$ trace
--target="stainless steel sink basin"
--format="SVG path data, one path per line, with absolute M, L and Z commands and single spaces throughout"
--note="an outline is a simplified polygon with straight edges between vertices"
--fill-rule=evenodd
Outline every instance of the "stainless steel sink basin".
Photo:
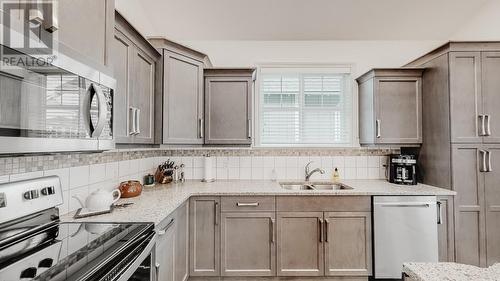
M 352 188 L 339 183 L 323 182 L 280 182 L 280 186 L 284 189 L 291 190 L 347 190 L 352 189 Z

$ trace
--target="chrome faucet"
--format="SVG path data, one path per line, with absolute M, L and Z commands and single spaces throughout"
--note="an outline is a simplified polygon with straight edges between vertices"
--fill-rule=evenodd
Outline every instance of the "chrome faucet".
M 317 168 L 311 171 L 309 171 L 309 167 L 312 162 L 313 164 L 313 161 L 310 161 L 305 167 L 305 181 L 307 182 L 314 173 L 319 172 L 320 174 L 324 174 L 325 173 L 323 169 Z

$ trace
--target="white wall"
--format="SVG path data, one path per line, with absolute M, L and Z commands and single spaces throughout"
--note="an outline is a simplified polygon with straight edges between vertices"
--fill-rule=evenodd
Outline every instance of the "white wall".
M 483 6 L 483 8 L 471 18 L 464 19 L 464 23 L 455 33 L 450 39 L 456 41 L 471 41 L 469 40 L 478 41 L 500 41 L 500 1 L 492 1 Z
M 289 63 L 349 63 L 354 65 L 354 76 L 357 77 L 373 67 L 399 67 L 435 48 L 444 43 L 444 41 L 184 41 L 183 43 L 193 48 L 208 54 L 215 67 L 242 67 L 255 66 L 260 63 L 284 62 Z

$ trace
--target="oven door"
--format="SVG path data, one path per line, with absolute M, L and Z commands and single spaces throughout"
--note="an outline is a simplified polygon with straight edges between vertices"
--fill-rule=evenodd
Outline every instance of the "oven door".
M 120 270 L 120 268 L 114 269 L 120 272 L 115 280 L 120 281 L 125 281 L 129 280 L 136 281 L 150 281 L 155 280 L 156 275 L 153 269 L 155 261 L 155 251 L 156 235 L 151 233 L 151 237 L 143 242 L 141 244 L 148 244 L 144 247 L 139 245 L 136 249 L 142 248 L 142 252 L 137 256 L 131 264 L 127 265 L 125 270 Z M 132 250 L 132 254 L 133 252 L 136 250 Z
M 97 83 L 49 64 L 39 65 L 27 65 L 21 62 L 33 60 L 30 56 L 16 52 L 14 60 L 6 60 L 0 67 L 0 142 L 0 154 L 73 151 L 95 151 L 113 148 L 112 143 L 105 146 L 99 146 L 99 139 L 106 143 L 112 142 L 112 90 L 102 86 Z

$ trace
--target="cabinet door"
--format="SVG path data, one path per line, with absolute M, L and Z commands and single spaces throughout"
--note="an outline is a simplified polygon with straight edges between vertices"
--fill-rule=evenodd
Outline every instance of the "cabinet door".
M 455 143 L 478 143 L 482 142 L 481 131 L 481 121 L 479 115 L 482 114 L 481 87 L 481 56 L 479 52 L 450 52 L 450 109 L 451 141 Z
M 64 46 L 60 46 L 62 50 L 68 53 L 75 52 L 85 56 L 85 61 L 90 64 L 104 66 L 108 66 L 108 52 L 109 44 L 111 44 L 114 24 L 114 0 L 88 0 L 84 1 L 76 0 L 65 0 L 63 1 L 57 1 L 59 28 L 54 34 L 56 39 L 69 48 L 69 50 L 64 50 Z M 83 21 L 77 19 L 90 19 Z
M 323 212 L 277 212 L 277 276 L 324 276 L 324 271 L 323 223 Z
M 130 70 L 133 64 L 133 57 L 134 47 L 131 41 L 119 31 L 115 30 L 114 40 L 112 42 L 111 61 L 114 71 L 114 77 L 116 80 L 116 86 L 115 93 L 113 98 L 114 102 L 113 117 L 113 132 L 116 143 L 129 143 L 133 142 L 133 137 L 131 129 L 131 123 L 132 119 L 131 112 L 130 96 L 131 90 L 131 75 L 133 75 Z
M 189 217 L 190 231 L 189 229 L 190 251 L 190 276 L 220 276 L 220 227 L 219 223 L 220 219 L 220 197 L 195 197 L 190 199 L 189 208 L 190 208 Z
M 482 69 L 481 73 L 482 83 L 481 88 L 482 92 L 483 114 L 487 115 L 486 124 L 489 134 L 483 138 L 485 143 L 500 143 L 500 111 L 498 110 L 500 107 L 500 81 L 499 77 L 500 69 L 500 52 L 483 52 L 481 61 Z
M 187 201 L 179 207 L 176 211 L 176 228 L 175 257 L 175 262 L 174 281 L 184 281 L 188 279 L 188 275 L 189 269 L 188 270 L 189 258 L 189 223 L 188 225 L 189 217 L 189 205 Z
M 155 63 L 153 59 L 140 49 L 135 48 L 134 57 L 134 61 L 132 71 L 134 75 L 134 79 L 131 81 L 133 90 L 132 94 L 133 100 L 133 105 L 136 110 L 135 118 L 136 126 L 136 133 L 134 137 L 134 143 L 154 143 L 154 83 Z
M 232 213 L 221 213 L 221 266 L 222 276 L 275 276 L 275 213 L 271 212 L 247 213 L 236 212 Z
M 168 144 L 203 144 L 203 64 L 199 61 L 174 53 L 164 50 L 164 75 L 163 132 L 163 143 Z
M 252 77 L 205 77 L 205 142 L 207 144 L 251 144 L 251 113 Z
M 174 281 L 174 269 L 176 256 L 175 248 L 176 250 L 175 235 L 176 237 L 175 225 L 175 221 L 173 218 L 168 225 L 163 229 L 158 230 L 158 236 L 156 244 L 155 257 L 155 265 L 157 277 L 157 281 Z
M 371 212 L 327 212 L 325 216 L 325 275 L 330 276 L 370 276 L 372 263 L 371 255 L 372 251 L 371 242 Z
M 442 197 L 438 197 L 437 201 L 438 205 L 438 242 L 439 250 L 438 248 L 439 258 L 439 262 L 454 262 L 455 260 L 454 230 L 454 215 L 453 200 L 453 196 L 444 196 Z
M 485 173 L 485 196 L 486 242 L 486 265 L 489 266 L 500 262 L 500 146 L 486 148 L 489 153 L 489 172 Z
M 484 175 L 481 171 L 483 163 L 480 148 L 464 145 L 455 145 L 452 149 L 452 170 L 453 189 L 458 193 L 455 197 L 455 232 L 456 262 L 480 266 L 485 265 L 485 249 L 484 202 Z
M 376 114 L 375 127 L 378 134 L 375 139 L 377 143 L 383 144 L 392 143 L 422 143 L 421 126 L 421 102 L 422 98 L 421 91 L 421 77 L 386 77 L 375 79 L 376 94 L 375 95 L 375 102 Z

